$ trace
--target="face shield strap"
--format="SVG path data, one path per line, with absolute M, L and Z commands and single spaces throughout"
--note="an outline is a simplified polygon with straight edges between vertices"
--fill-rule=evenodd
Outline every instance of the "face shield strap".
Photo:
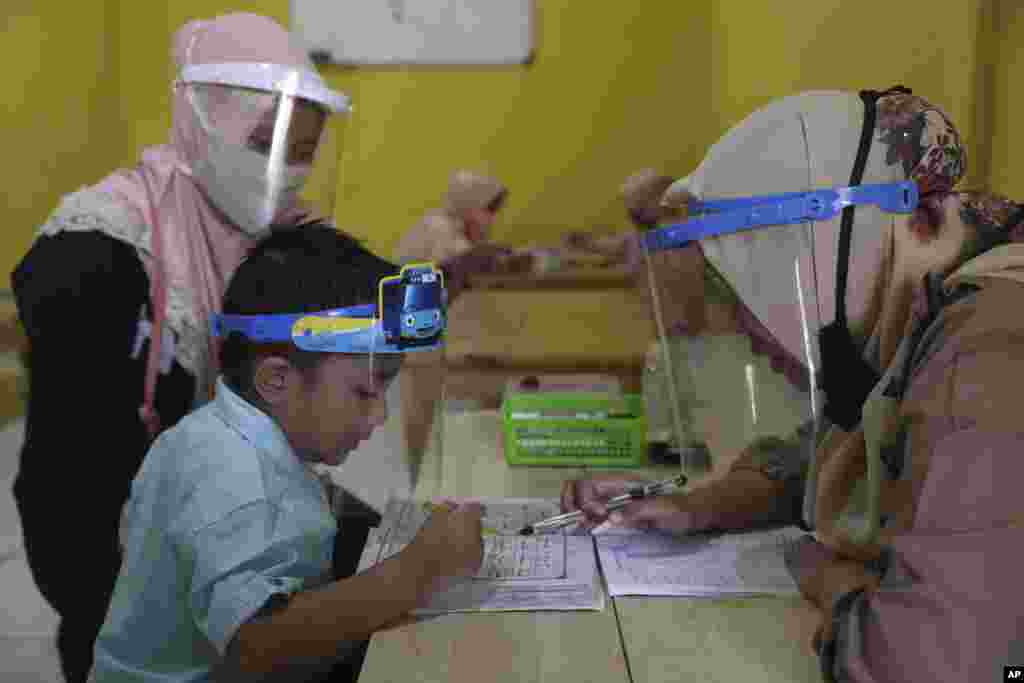
M 786 193 L 734 199 L 690 202 L 689 211 L 708 214 L 701 217 L 643 233 L 640 238 L 647 250 L 657 251 L 682 247 L 709 237 L 730 234 L 762 227 L 787 225 L 828 220 L 842 211 L 844 215 L 856 205 L 876 205 L 885 212 L 909 213 L 916 207 L 918 200 L 917 185 L 910 181 L 903 182 L 828 189 L 797 193 Z
M 411 264 L 403 267 L 399 275 L 381 279 L 378 290 L 379 302 L 311 313 L 252 315 L 215 314 L 211 317 L 210 332 L 212 337 L 225 337 L 232 333 L 240 333 L 253 343 L 272 343 L 291 342 L 302 351 L 361 354 L 404 353 L 442 348 L 447 317 L 446 316 L 443 276 L 433 264 Z
M 855 342 L 849 330 L 846 307 L 846 293 L 855 206 L 851 204 L 843 209 L 838 245 L 835 298 L 836 304 L 835 320 L 822 328 L 818 336 L 822 367 L 820 384 L 825 395 L 824 414 L 833 423 L 848 431 L 854 429 L 862 420 L 862 406 L 881 376 L 874 368 L 863 359 L 862 351 Z M 851 187 L 860 186 L 873 140 L 877 114 L 877 102 L 880 98 L 894 93 L 911 94 L 911 90 L 898 86 L 882 92 L 866 90 L 860 92 L 865 111 L 858 151 L 849 183 Z

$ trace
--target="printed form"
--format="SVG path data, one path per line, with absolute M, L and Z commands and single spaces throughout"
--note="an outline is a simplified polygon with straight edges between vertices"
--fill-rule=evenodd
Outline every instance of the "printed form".
M 430 604 L 414 613 L 477 611 L 548 610 L 598 610 L 604 607 L 604 593 L 599 577 L 593 543 L 589 536 L 550 533 L 519 537 L 518 531 L 527 525 L 558 513 L 558 501 L 524 499 L 479 500 L 483 508 L 484 544 L 484 561 L 475 576 L 453 582 L 447 589 L 436 595 Z M 430 514 L 430 506 L 419 501 L 393 500 L 387 506 L 380 526 L 371 530 L 359 567 L 361 571 L 399 552 L 409 544 Z
M 767 594 L 776 595 L 798 595 L 799 591 L 785 566 L 784 553 L 787 546 L 806 534 L 799 529 L 789 527 L 766 531 L 678 536 L 646 531 L 640 532 L 617 531 L 595 536 L 600 561 L 610 596 L 670 596 L 707 597 Z

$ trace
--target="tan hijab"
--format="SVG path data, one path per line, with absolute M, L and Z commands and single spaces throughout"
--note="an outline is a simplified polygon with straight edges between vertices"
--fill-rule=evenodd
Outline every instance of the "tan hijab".
M 858 207 L 854 225 L 846 300 L 853 333 L 866 340 L 865 359 L 884 375 L 891 367 L 910 324 L 912 298 L 926 273 L 948 274 L 962 261 L 969 230 L 960 219 L 958 199 L 949 192 L 963 174 L 964 159 L 957 132 L 943 112 L 917 96 L 895 95 L 879 100 L 877 121 L 862 183 L 883 183 L 914 179 L 923 198 L 920 210 L 911 216 L 885 213 L 873 207 Z M 856 93 L 820 91 L 780 99 L 749 116 L 714 145 L 696 171 L 670 188 L 664 201 L 677 205 L 689 198 L 728 198 L 847 185 L 858 149 L 865 107 Z M 876 551 L 880 498 L 890 510 L 911 505 L 908 489 L 889 487 L 881 493 L 879 445 L 894 426 L 893 407 L 875 395 L 886 382 L 883 377 L 865 408 L 861 427 L 850 433 L 835 429 L 824 435 L 812 464 L 805 513 L 821 540 L 851 555 L 872 556 Z M 777 264 L 771 261 L 779 238 L 778 230 L 754 230 L 735 238 L 703 240 L 701 246 L 705 256 L 726 279 L 755 318 L 794 359 L 806 359 L 804 339 L 786 296 L 792 292 L 793 266 L 784 249 Z M 840 217 L 813 225 L 813 246 L 798 263 L 799 272 L 816 284 L 817 300 L 812 332 L 835 319 L 835 276 Z M 819 366 L 817 356 L 805 362 Z
M 661 198 L 672 184 L 673 179 L 650 168 L 645 168 L 630 175 L 623 183 L 620 189 L 620 194 L 626 209 L 630 214 L 634 221 L 640 220 L 646 227 L 654 225 L 668 218 L 677 217 L 680 213 L 675 207 L 662 204 Z
M 442 208 L 430 211 L 401 239 L 395 251 L 395 260 L 404 263 L 416 261 L 432 261 L 438 264 L 470 250 L 476 240 L 473 235 L 467 234 L 466 213 L 475 209 L 483 209 L 507 192 L 507 188 L 494 178 L 468 170 L 458 170 L 450 178 L 448 188 L 443 198 Z

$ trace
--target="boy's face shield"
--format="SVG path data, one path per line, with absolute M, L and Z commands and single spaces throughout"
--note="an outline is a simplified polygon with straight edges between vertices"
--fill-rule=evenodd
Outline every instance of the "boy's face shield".
M 284 223 L 309 214 L 330 218 L 337 179 L 334 174 L 343 132 L 334 113 L 349 112 L 348 98 L 327 88 L 315 72 L 269 64 L 202 64 L 185 67 L 180 79 L 199 134 L 194 151 L 193 173 L 213 204 L 244 230 L 257 235 L 274 223 Z
M 404 265 L 399 274 L 382 279 L 378 286 L 378 302 L 310 313 L 263 315 L 239 315 L 215 314 L 211 321 L 211 334 L 216 337 L 225 337 L 232 333 L 240 333 L 254 344 L 273 344 L 290 343 L 300 350 L 310 352 L 351 354 L 369 357 L 369 387 L 375 386 L 375 358 L 379 353 L 389 356 L 389 363 L 395 355 L 443 348 L 447 317 L 447 298 L 442 271 L 430 262 Z

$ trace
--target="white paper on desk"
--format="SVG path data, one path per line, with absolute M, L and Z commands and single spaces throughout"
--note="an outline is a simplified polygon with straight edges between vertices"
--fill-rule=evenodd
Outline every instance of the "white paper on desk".
M 481 578 L 557 578 L 565 575 L 564 543 L 556 547 L 554 539 L 562 539 L 564 533 L 572 533 L 572 526 L 561 532 L 531 537 L 517 536 L 523 527 L 560 512 L 558 500 L 536 499 L 479 499 L 482 508 L 482 525 L 488 538 L 495 535 L 502 537 L 487 543 Z M 379 526 L 370 530 L 365 546 L 376 548 L 376 554 L 363 554 L 358 570 L 363 570 L 399 551 L 412 541 L 429 516 L 429 503 L 407 499 L 392 499 L 386 506 Z
M 526 526 L 561 513 L 559 501 L 546 499 L 506 499 L 483 498 L 470 500 L 480 503 L 482 507 L 482 522 L 485 532 L 506 535 L 515 535 Z M 429 506 L 422 501 L 416 501 L 405 499 L 391 499 L 385 509 L 379 529 L 389 531 L 389 542 L 410 543 L 429 516 Z
M 775 530 L 737 533 L 675 536 L 654 532 L 603 535 L 596 538 L 601 567 L 611 596 L 675 596 L 708 597 L 728 595 L 796 595 L 800 592 L 785 566 L 784 551 L 786 546 L 804 535 L 801 530 L 791 527 Z
M 558 579 L 490 580 L 462 580 L 435 596 L 426 607 L 415 610 L 413 614 L 431 614 L 451 612 L 573 610 L 601 610 L 604 606 L 604 592 L 599 578 L 593 544 L 590 538 L 562 536 L 566 551 L 566 576 Z
M 483 499 L 483 523 L 490 532 L 484 539 L 485 560 L 477 577 L 459 581 L 435 596 L 429 605 L 414 612 L 418 614 L 473 611 L 587 610 L 599 610 L 604 608 L 604 592 L 599 577 L 593 543 L 589 536 L 571 536 L 561 533 L 544 534 L 530 537 L 518 536 L 521 527 L 559 512 L 557 501 L 530 499 Z M 379 527 L 372 529 L 357 570 L 363 571 L 398 552 L 410 542 L 430 513 L 421 502 L 398 499 L 388 504 Z
M 484 536 L 483 560 L 480 569 L 473 578 L 479 580 L 544 580 L 565 579 L 567 575 L 566 562 L 566 536 L 556 534 L 527 537 L 516 535 L 492 535 Z M 377 562 L 385 560 L 405 548 L 409 544 L 387 540 L 380 544 Z

